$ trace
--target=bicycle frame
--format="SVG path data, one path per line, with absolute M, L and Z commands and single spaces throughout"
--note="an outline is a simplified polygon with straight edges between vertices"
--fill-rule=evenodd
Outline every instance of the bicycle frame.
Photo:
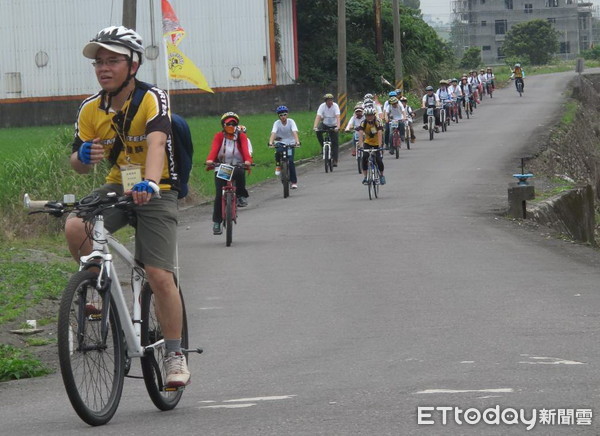
M 153 344 L 143 347 L 141 343 L 141 297 L 142 286 L 145 280 L 145 274 L 142 269 L 136 267 L 133 255 L 104 228 L 104 218 L 100 215 L 94 220 L 93 231 L 94 236 L 92 252 L 88 255 L 80 257 L 80 270 L 84 269 L 91 264 L 91 259 L 102 259 L 99 276 L 96 288 L 99 290 L 103 288 L 107 282 L 110 283 L 110 295 L 114 301 L 126 340 L 128 357 L 141 357 L 145 355 L 147 349 L 152 349 L 163 344 L 164 340 L 162 339 Z M 132 272 L 133 303 L 132 312 L 129 311 L 113 260 L 113 256 L 108 248 L 113 250 Z M 109 317 L 104 316 L 103 334 L 108 327 Z M 108 304 L 102 310 L 109 310 Z

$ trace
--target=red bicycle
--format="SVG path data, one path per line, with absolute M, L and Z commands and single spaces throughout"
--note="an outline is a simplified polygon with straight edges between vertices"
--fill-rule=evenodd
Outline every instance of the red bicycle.
M 223 224 L 225 228 L 226 238 L 226 246 L 228 247 L 232 244 L 233 224 L 237 224 L 237 198 L 235 181 L 233 179 L 234 172 L 238 170 L 246 170 L 248 169 L 245 164 L 230 165 L 221 163 L 222 164 L 212 164 L 208 165 L 209 169 L 214 168 L 217 172 L 215 176 L 227 182 L 222 189 L 221 209 L 222 211 Z

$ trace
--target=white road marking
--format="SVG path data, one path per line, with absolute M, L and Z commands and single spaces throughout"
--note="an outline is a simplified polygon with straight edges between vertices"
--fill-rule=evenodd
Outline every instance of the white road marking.
M 421 391 L 416 392 L 416 394 L 429 394 L 450 393 L 475 393 L 479 392 L 484 393 L 510 393 L 515 391 L 511 388 L 493 388 L 491 389 L 459 389 L 455 390 L 451 389 L 429 389 Z
M 242 404 L 236 404 L 222 405 L 218 405 L 202 406 L 199 408 L 208 408 L 212 409 L 223 408 L 228 408 L 232 409 L 237 408 L 244 408 L 251 407 L 256 405 L 256 403 L 246 403 Z
M 211 310 L 222 309 L 222 307 L 214 306 L 210 307 L 201 307 L 197 309 L 199 310 Z
M 527 364 L 535 364 L 556 365 L 562 364 L 565 365 L 581 365 L 586 363 L 582 362 L 552 357 L 547 357 L 529 356 L 528 358 L 535 361 L 522 361 L 518 363 Z
M 234 402 L 247 402 L 268 401 L 290 399 L 296 396 L 297 395 L 286 395 L 282 396 L 274 396 L 262 397 L 248 398 L 234 399 L 222 401 L 225 403 Z
M 473 361 L 461 361 L 460 363 L 467 364 L 471 364 L 476 362 Z

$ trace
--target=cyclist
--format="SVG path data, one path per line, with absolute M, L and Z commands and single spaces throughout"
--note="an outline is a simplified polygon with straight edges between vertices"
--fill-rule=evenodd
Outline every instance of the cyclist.
M 406 96 L 403 96 L 400 98 L 400 102 L 403 108 L 403 112 L 405 116 L 403 120 L 408 120 L 408 122 L 411 128 L 411 139 L 413 142 L 417 139 L 416 138 L 414 134 L 414 130 L 412 127 L 413 120 L 414 116 L 415 115 L 413 110 L 408 104 L 408 100 Z
M 384 142 L 387 148 L 390 144 L 390 121 L 398 121 L 398 129 L 400 133 L 400 138 L 403 138 L 404 134 L 404 125 L 403 121 L 406 117 L 406 114 L 404 112 L 404 108 L 399 102 L 398 97 L 392 97 L 388 100 L 389 104 L 388 109 L 384 114 L 385 132 L 385 138 Z M 394 154 L 394 150 L 390 149 L 390 154 Z
M 461 102 L 464 96 L 462 91 L 458 83 L 458 78 L 451 78 L 451 85 L 447 88 L 453 100 L 456 100 L 458 104 L 457 103 L 458 114 L 455 114 L 462 120 L 462 115 Z
M 346 125 L 345 132 L 356 131 L 357 128 L 364 119 L 364 107 L 362 106 L 362 102 L 358 102 L 354 108 L 354 113 Z M 353 134 L 353 142 L 352 153 L 351 151 L 352 156 L 356 156 L 356 140 Z
M 376 153 L 376 162 L 381 175 L 380 182 L 383 186 L 386 182 L 385 178 L 383 174 L 384 168 L 381 151 L 381 145 L 383 142 L 383 125 L 380 119 L 376 117 L 376 111 L 374 107 L 366 107 L 364 111 L 365 119 L 360 125 L 357 130 L 359 131 L 359 147 L 361 147 L 367 152 L 372 151 L 370 152 Z M 363 175 L 364 177 L 362 183 L 367 185 L 368 157 L 369 153 L 363 153 L 362 160 Z
M 459 86 L 462 94 L 462 104 L 466 112 L 469 109 L 467 105 L 467 101 L 473 102 L 473 93 L 472 86 L 468 83 L 468 79 L 466 75 L 461 76 L 461 82 Z M 473 113 L 471 105 L 470 114 Z
M 524 92 L 524 82 L 525 72 L 523 68 L 521 67 L 520 63 L 516 63 L 513 70 L 510 71 L 512 71 L 511 78 L 515 80 L 515 87 L 520 81 L 521 85 L 521 91 Z M 518 86 L 517 89 L 518 91 Z
M 340 127 L 340 110 L 338 105 L 333 100 L 333 94 L 328 93 L 323 96 L 324 102 L 319 107 L 314 122 L 313 128 L 316 132 L 318 140 L 322 149 L 323 145 L 323 130 L 328 130 L 331 141 L 331 150 L 333 162 L 333 167 L 337 166 L 339 141 L 338 134 Z
M 494 88 L 495 90 L 495 76 L 492 71 L 492 67 L 487 67 L 484 76 L 485 83 L 487 83 L 489 87 L 490 85 L 493 91 Z
M 440 105 L 440 101 L 438 95 L 434 93 L 434 87 L 430 86 L 425 87 L 426 93 L 422 98 L 422 108 L 434 108 L 435 120 L 435 125 L 434 129 L 436 133 L 440 132 L 438 126 L 441 125 L 439 114 L 437 109 Z M 423 129 L 428 130 L 427 120 L 428 121 L 427 111 L 423 111 Z
M 181 347 L 182 315 L 181 299 L 174 279 L 177 232 L 177 175 L 174 171 L 174 158 L 171 146 L 171 126 L 168 94 L 160 88 L 152 87 L 146 91 L 138 109 L 129 121 L 126 116 L 135 89 L 140 85 L 136 75 L 142 63 L 144 50 L 142 39 L 135 31 L 122 26 L 112 26 L 101 30 L 83 49 L 83 55 L 92 60 L 101 91 L 83 101 L 78 110 L 70 162 L 73 169 L 80 174 L 89 173 L 100 161 L 107 159 L 112 165 L 106 178 L 106 183 L 94 191 L 102 196 L 110 192 L 132 195 L 137 222 L 135 237 L 135 258 L 145 269 L 148 280 L 156 298 L 156 306 L 165 340 L 166 353 L 165 362 L 167 387 L 180 387 L 189 384 L 190 374 Z M 65 234 L 71 254 L 76 260 L 92 251 L 92 241 L 81 218 L 71 215 L 65 223 Z M 128 212 L 118 209 L 109 209 L 104 212 L 105 226 L 111 233 L 128 224 Z
M 294 120 L 288 117 L 289 109 L 283 105 L 276 109 L 279 119 L 274 122 L 269 140 L 269 144 L 273 146 L 275 141 L 284 143 L 289 145 L 292 144 L 300 145 L 298 134 L 298 129 Z M 288 157 L 291 188 L 293 189 L 297 189 L 297 176 L 294 161 L 294 148 L 290 148 L 288 152 Z M 280 175 L 282 150 L 282 149 L 278 147 L 275 153 L 276 167 L 275 175 Z
M 471 70 L 469 74 L 468 81 L 471 86 L 474 101 L 478 104 L 479 102 L 480 104 L 480 99 L 479 95 L 480 93 L 480 85 L 481 85 L 477 76 L 477 72 L 475 70 Z
M 387 112 L 389 105 L 389 99 L 391 99 L 393 97 L 398 97 L 398 95 L 397 91 L 390 91 L 388 94 L 388 100 L 385 101 L 383 107 L 383 112 L 384 114 Z
M 449 106 L 451 102 L 452 96 L 448 88 L 449 82 L 443 79 L 439 81 L 439 86 L 440 86 L 436 92 L 436 94 L 442 106 L 441 109 L 446 112 L 446 119 L 449 120 Z
M 222 130 L 214 135 L 210 151 L 206 159 L 206 164 L 208 168 L 213 167 L 215 163 L 222 163 L 230 165 L 244 164 L 248 168 L 253 161 L 248 148 L 248 140 L 247 136 L 239 127 L 239 116 L 233 112 L 226 112 L 220 119 Z M 227 183 L 227 181 L 217 177 L 215 171 L 215 197 L 213 207 L 213 234 L 218 235 L 222 234 L 222 229 L 221 224 L 223 220 L 222 213 L 222 189 Z M 249 195 L 245 187 L 246 183 L 245 171 L 236 170 L 233 175 L 233 179 L 236 183 L 237 207 L 244 207 L 248 205 L 247 199 Z

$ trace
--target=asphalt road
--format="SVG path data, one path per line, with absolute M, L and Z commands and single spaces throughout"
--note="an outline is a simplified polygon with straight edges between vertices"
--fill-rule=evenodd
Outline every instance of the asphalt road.
M 599 434 L 600 355 L 598 346 L 600 302 L 600 255 L 591 248 L 547 237 L 543 232 L 503 218 L 508 187 L 522 157 L 535 147 L 538 130 L 549 127 L 559 108 L 566 82 L 574 73 L 527 77 L 524 97 L 520 98 L 512 87 L 495 92 L 493 100 L 485 100 L 471 120 L 464 120 L 430 142 L 420 128 L 412 151 L 403 150 L 400 159 L 385 158 L 387 184 L 382 187 L 380 199 L 370 201 L 348 151 L 333 174 L 325 174 L 320 165 L 300 169 L 299 189 L 283 200 L 280 183 L 267 183 L 251 191 L 250 206 L 241 210 L 232 248 L 226 248 L 224 236 L 212 236 L 209 207 L 200 208 L 187 215 L 181 227 L 180 249 L 192 344 L 204 347 L 205 353 L 190 360 L 193 380 L 179 406 L 172 412 L 158 412 L 148 399 L 141 381 L 127 380 L 119 410 L 109 425 L 91 429 L 72 412 L 58 374 L 44 378 L 0 384 L 0 434 L 12 435 L 102 433 L 120 435 L 182 434 L 225 435 L 426 435 Z M 543 424 L 545 416 L 555 424 Z

